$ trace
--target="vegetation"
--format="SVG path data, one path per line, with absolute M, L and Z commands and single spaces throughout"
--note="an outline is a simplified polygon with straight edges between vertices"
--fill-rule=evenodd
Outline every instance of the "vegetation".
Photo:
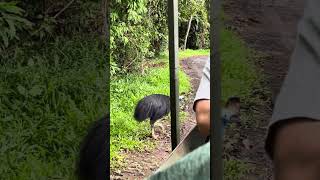
M 121 166 L 121 160 L 123 156 L 121 152 L 124 150 L 141 150 L 152 147 L 152 143 L 146 141 L 144 138 L 150 134 L 150 128 L 148 123 L 137 124 L 132 117 L 134 108 L 138 100 L 147 95 L 154 93 L 169 94 L 169 71 L 166 62 L 165 66 L 158 68 L 148 68 L 145 75 L 137 74 L 132 74 L 115 78 L 111 86 L 111 113 L 112 117 L 111 130 L 111 158 L 112 168 Z M 244 99 L 244 103 L 252 101 L 251 96 L 252 87 L 259 85 L 259 77 L 255 68 L 250 59 L 251 58 L 249 49 L 245 45 L 233 32 L 227 30 L 223 30 L 221 36 L 221 42 L 222 74 L 222 78 L 223 100 L 225 101 L 228 97 L 236 95 Z M 179 57 L 183 58 L 200 55 L 209 55 L 209 50 L 188 50 L 179 52 Z M 184 73 L 180 71 L 180 93 L 188 91 L 190 87 L 189 83 Z M 226 170 L 241 171 L 244 169 L 241 164 L 237 165 L 238 161 L 227 163 Z M 168 62 L 166 54 L 163 60 L 154 61 L 157 63 L 164 61 Z
M 137 150 L 149 147 L 153 143 L 145 141 L 146 137 L 150 135 L 150 126 L 148 122 L 138 123 L 133 119 L 133 113 L 136 103 L 145 96 L 156 93 L 169 95 L 169 76 L 168 57 L 164 56 L 153 63 L 158 64 L 162 64 L 164 65 L 157 68 L 148 68 L 145 72 L 145 74 L 139 74 L 137 73 L 119 77 L 113 79 L 111 83 L 111 142 L 110 153 L 112 165 L 113 168 L 119 166 L 123 157 L 118 153 L 122 150 Z M 179 73 L 179 90 L 181 94 L 188 92 L 191 88 L 188 76 L 181 71 Z
M 249 165 L 239 160 L 234 159 L 224 160 L 224 168 L 225 166 L 224 173 L 224 178 L 227 180 L 238 180 L 245 179 L 246 176 L 245 176 L 249 171 Z
M 80 142 L 89 124 L 94 120 L 102 116 L 106 110 L 108 99 L 104 96 L 108 93 L 107 82 L 107 74 L 108 68 L 105 59 L 106 55 L 101 37 L 103 31 L 104 16 L 101 12 L 101 2 L 96 0 L 86 0 L 82 1 L 68 0 L 51 1 L 19 0 L 14 2 L 10 1 L 0 2 L 0 149 L 0 179 L 74 179 L 74 169 Z M 111 145 L 110 149 L 113 167 L 119 166 L 123 157 L 120 153 L 125 150 L 137 150 L 152 147 L 153 143 L 145 141 L 145 137 L 150 133 L 149 124 L 143 123 L 138 125 L 132 118 L 133 109 L 138 100 L 147 95 L 153 93 L 169 94 L 169 83 L 168 56 L 162 53 L 167 52 L 167 6 L 166 1 L 156 0 L 116 0 L 111 2 L 111 64 L 110 71 L 112 76 L 111 87 Z M 224 100 L 227 96 L 236 95 L 246 98 L 250 96 L 251 87 L 258 82 L 253 66 L 249 60 L 250 55 L 249 51 L 235 34 L 223 29 L 222 34 L 223 83 Z M 180 9 L 179 24 L 180 28 L 179 45 L 183 48 L 188 31 L 186 47 L 193 49 L 208 48 L 208 21 L 205 0 L 195 0 L 187 1 L 183 0 L 178 2 Z M 187 93 L 191 87 L 187 76 L 180 70 L 180 93 Z M 179 56 L 183 58 L 195 55 L 208 55 L 209 50 L 189 50 L 180 52 Z M 159 64 L 158 68 L 147 68 L 153 64 Z M 139 74 L 142 66 L 145 67 L 143 75 Z M 230 167 L 236 167 L 233 163 Z M 233 169 L 242 169 L 237 167 Z
M 0 133 L 0 179 L 74 179 L 74 171 L 80 142 L 91 122 L 103 116 L 107 107 L 106 93 L 108 93 L 107 84 L 107 64 L 105 60 L 106 54 L 100 37 L 102 24 L 100 5 L 100 1 L 67 1 L 63 0 L 57 1 L 27 1 L 22 0 L 13 2 L 0 2 Z
M 112 11 L 111 16 L 111 48 L 112 56 L 111 71 L 112 75 L 128 72 L 133 72 L 139 70 L 140 65 L 148 59 L 157 58 L 161 53 L 167 49 L 167 38 L 168 34 L 167 23 L 167 2 L 159 0 L 127 0 L 123 1 L 111 1 L 111 7 Z M 191 15 L 193 18 L 191 29 L 189 35 L 189 42 L 187 47 L 196 49 L 203 48 L 208 48 L 208 21 L 205 4 L 204 0 L 196 0 L 186 1 L 179 1 L 180 12 L 179 19 L 179 30 L 180 46 L 183 46 L 189 21 Z

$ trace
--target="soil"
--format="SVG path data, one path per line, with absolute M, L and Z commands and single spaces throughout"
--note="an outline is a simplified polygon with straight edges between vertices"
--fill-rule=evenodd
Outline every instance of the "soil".
M 264 97 L 263 92 L 256 92 L 252 95 L 259 97 L 257 102 L 264 102 L 259 104 L 249 105 L 243 108 L 246 114 L 250 114 L 251 121 L 255 122 L 248 125 L 242 124 L 234 133 L 234 130 L 230 131 L 226 140 L 225 146 L 227 153 L 234 158 L 240 159 L 250 165 L 250 170 L 243 179 L 250 180 L 266 180 L 273 179 L 272 174 L 272 165 L 270 160 L 267 156 L 264 149 L 265 139 L 267 132 L 268 119 L 271 117 L 273 104 L 280 89 L 287 72 L 289 66 L 291 54 L 294 48 L 298 22 L 302 14 L 305 1 L 301 0 L 233 0 L 227 0 L 224 6 L 224 11 L 229 18 L 226 22 L 226 26 L 238 33 L 241 38 L 245 41 L 248 46 L 257 52 L 263 54 L 262 58 L 256 59 L 255 63 L 262 71 L 266 77 L 266 82 L 263 82 L 264 86 L 271 91 L 271 97 L 268 98 Z M 238 137 L 233 136 L 238 135 Z
M 155 140 L 148 138 L 147 141 L 151 141 L 157 143 L 154 149 L 150 151 L 149 150 L 128 152 L 123 152 L 125 157 L 124 163 L 124 168 L 118 171 L 112 172 L 111 179 L 119 180 L 126 179 L 142 179 L 152 174 L 161 164 L 169 155 L 171 151 L 171 140 L 170 123 L 168 118 L 161 120 L 161 123 L 165 128 L 164 132 L 158 132 L 159 137 Z M 205 63 L 207 62 L 208 58 L 207 56 L 199 56 L 185 59 L 181 61 L 180 66 L 190 78 L 192 86 L 192 90 L 188 94 L 184 94 L 183 98 L 180 102 L 180 106 L 182 111 L 187 112 L 187 116 L 183 122 L 181 126 L 181 139 L 183 139 L 195 124 L 192 107 L 193 102 L 192 100 L 195 94 L 196 89 L 199 85 Z
M 241 111 L 249 117 L 251 123 L 243 123 L 238 127 L 227 130 L 227 134 L 225 140 L 225 158 L 230 159 L 237 159 L 249 165 L 250 169 L 243 178 L 245 180 L 267 180 L 272 179 L 272 165 L 264 150 L 264 141 L 266 134 L 268 121 L 272 112 L 272 103 L 279 91 L 284 78 L 288 69 L 290 57 L 294 47 L 295 41 L 297 23 L 303 12 L 304 2 L 303 0 L 239 0 L 227 0 L 224 4 L 224 11 L 228 18 L 225 23 L 227 27 L 238 33 L 241 38 L 244 39 L 248 46 L 256 51 L 264 55 L 255 61 L 256 64 L 266 76 L 266 82 L 263 82 L 264 86 L 271 90 L 272 97 L 265 97 L 265 93 L 258 90 L 252 94 L 257 98 L 257 104 L 244 104 Z M 125 156 L 124 167 L 112 173 L 111 179 L 142 179 L 152 174 L 168 156 L 171 152 L 170 129 L 170 124 L 168 118 L 161 121 L 165 128 L 165 132 L 161 132 L 157 140 L 147 139 L 156 143 L 155 149 L 133 152 L 123 152 Z M 203 68 L 208 57 L 203 56 L 184 59 L 181 63 L 181 67 L 190 77 L 193 89 L 189 94 L 185 94 L 181 104 L 181 109 L 189 114 L 181 127 L 182 136 L 183 138 L 195 123 L 192 107 L 192 100 L 201 78 Z

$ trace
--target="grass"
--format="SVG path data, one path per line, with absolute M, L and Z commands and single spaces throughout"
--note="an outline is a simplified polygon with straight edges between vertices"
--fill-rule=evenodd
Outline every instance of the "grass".
M 222 65 L 222 97 L 223 101 L 226 101 L 228 97 L 235 96 L 239 96 L 242 100 L 247 101 L 252 98 L 251 93 L 253 89 L 252 88 L 256 86 L 259 86 L 259 82 L 262 77 L 260 73 L 253 63 L 252 59 L 254 58 L 255 54 L 253 51 L 246 47 L 245 42 L 238 37 L 235 33 L 229 30 L 222 29 L 221 34 L 221 39 L 220 50 Z M 179 52 L 179 58 L 183 59 L 184 58 L 192 56 L 205 55 L 210 55 L 210 51 L 206 49 L 202 50 L 188 50 Z
M 111 150 L 112 163 L 118 165 L 122 162 L 116 160 L 121 158 L 118 152 L 122 149 L 127 149 L 131 150 L 144 148 L 144 144 L 143 137 L 150 133 L 149 126 L 148 124 L 138 125 L 133 121 L 132 116 L 133 107 L 137 101 L 144 96 L 153 93 L 158 93 L 169 94 L 169 89 L 168 78 L 169 74 L 167 69 L 161 73 L 163 69 L 159 68 L 157 69 L 150 69 L 147 75 L 143 77 L 135 75 L 130 75 L 124 79 L 115 81 L 113 86 L 111 86 L 111 90 L 115 92 L 118 91 L 120 97 L 115 97 L 115 93 L 111 93 L 115 99 L 112 99 L 111 106 L 114 113 L 112 125 L 111 129 L 112 133 Z M 243 103 L 255 101 L 251 94 L 253 87 L 258 87 L 261 78 L 260 74 L 255 67 L 252 61 L 253 55 L 254 54 L 236 34 L 228 30 L 221 30 L 221 49 L 220 49 L 222 64 L 222 98 L 225 102 L 229 96 L 239 96 Z M 225 178 L 234 180 L 243 178 L 248 171 L 248 166 L 239 160 L 225 160 Z M 183 59 L 190 56 L 209 55 L 209 50 L 188 50 L 179 52 L 179 59 Z M 188 82 L 181 81 L 179 86 L 184 86 Z M 187 91 L 189 87 L 185 89 L 181 87 L 182 91 Z M 168 54 L 165 54 L 162 58 L 166 59 Z M 155 79 L 152 77 L 158 74 L 159 76 Z M 127 95 L 123 98 L 123 94 Z M 120 91 L 115 89 L 122 89 Z
M 106 110 L 106 95 L 107 91 L 106 76 L 106 66 L 103 53 L 96 37 L 75 37 L 71 39 L 59 38 L 54 42 L 38 49 L 33 47 L 17 48 L 13 54 L 0 62 L 0 175 L 0 179 L 16 180 L 23 179 L 74 179 L 75 162 L 78 154 L 79 144 L 87 129 L 89 124 L 103 115 Z
M 150 134 L 150 128 L 148 123 L 137 124 L 133 118 L 133 111 L 136 104 L 142 97 L 155 93 L 159 93 L 169 95 L 169 76 L 168 63 L 164 67 L 156 68 L 148 68 L 145 75 L 133 74 L 129 74 L 124 77 L 116 77 L 112 80 L 111 87 L 111 148 L 111 166 L 114 168 L 121 166 L 121 161 L 124 157 L 119 153 L 123 150 L 141 150 L 151 145 L 153 143 L 145 141 L 145 137 Z M 223 30 L 221 33 L 221 47 L 222 69 L 222 78 L 223 100 L 225 100 L 231 96 L 238 96 L 244 99 L 250 98 L 252 87 L 258 84 L 259 79 L 255 68 L 250 59 L 250 50 L 245 46 L 244 42 L 233 33 L 227 30 Z M 209 55 L 209 50 L 187 50 L 179 52 L 179 59 L 181 59 L 192 56 L 205 55 Z M 189 80 L 185 74 L 180 72 L 180 93 L 186 92 L 190 90 L 190 85 Z M 154 63 L 168 61 L 168 53 L 164 53 L 159 60 Z
M 240 180 L 245 179 L 246 173 L 250 172 L 249 171 L 249 165 L 239 160 L 234 159 L 230 159 L 228 160 L 224 160 L 224 179 L 229 180 Z
M 221 46 L 220 53 L 221 51 L 222 69 L 222 98 L 225 102 L 229 96 L 239 96 L 243 102 L 248 101 L 251 97 L 252 88 L 259 85 L 260 78 L 261 78 L 260 74 L 257 69 L 254 65 L 252 59 L 254 54 L 251 50 L 247 48 L 244 42 L 234 33 L 228 30 L 222 30 L 221 35 Z
M 178 55 L 179 59 L 183 59 L 188 57 L 197 56 L 205 56 L 209 55 L 210 52 L 209 49 L 203 49 L 197 50 L 187 49 L 183 51 L 180 51 Z
M 118 153 L 122 150 L 136 150 L 143 149 L 150 146 L 151 142 L 146 142 L 145 138 L 150 135 L 150 126 L 148 122 L 137 123 L 134 119 L 133 116 L 134 107 L 138 101 L 147 95 L 158 93 L 161 94 L 169 95 L 169 72 L 168 63 L 165 63 L 164 67 L 148 69 L 144 75 L 136 74 L 130 74 L 120 77 L 115 77 L 112 79 L 110 88 L 111 92 L 111 143 L 110 148 L 111 166 L 114 168 L 119 166 L 123 157 Z M 187 75 L 180 71 L 179 74 L 179 90 L 180 94 L 188 92 L 191 88 Z M 157 60 L 157 62 L 163 62 L 166 58 Z

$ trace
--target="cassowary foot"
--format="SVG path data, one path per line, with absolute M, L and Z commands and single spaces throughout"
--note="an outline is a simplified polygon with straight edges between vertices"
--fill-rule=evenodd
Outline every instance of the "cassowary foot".
M 156 125 L 160 127 L 162 132 L 166 131 L 165 130 L 164 126 L 162 125 L 164 124 L 159 123 Z
M 153 128 L 152 131 L 151 135 L 153 139 L 157 140 L 159 136 L 157 136 L 156 137 L 155 132 Z

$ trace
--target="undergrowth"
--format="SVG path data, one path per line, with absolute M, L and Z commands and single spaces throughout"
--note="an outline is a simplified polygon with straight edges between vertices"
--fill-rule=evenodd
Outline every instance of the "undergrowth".
M 71 39 L 62 37 L 58 38 L 53 42 L 37 49 L 29 47 L 16 48 L 13 53 L 1 59 L 0 66 L 0 168 L 0 179 L 16 180 L 23 179 L 73 179 L 76 161 L 80 142 L 85 134 L 89 125 L 95 120 L 103 116 L 106 111 L 106 97 L 107 89 L 106 74 L 107 68 L 104 59 L 105 55 L 102 51 L 98 37 L 75 37 Z
M 167 60 L 163 67 L 146 69 L 145 74 L 128 74 L 124 76 L 117 77 L 113 77 L 110 88 L 111 94 L 111 141 L 110 149 L 111 165 L 113 168 L 118 167 L 121 163 L 123 156 L 118 153 L 122 150 L 141 150 L 153 144 L 153 143 L 145 140 L 150 134 L 150 126 L 148 122 L 137 123 L 133 117 L 133 113 L 136 103 L 145 96 L 152 94 L 162 94 L 169 95 L 170 91 L 169 80 L 169 69 Z M 186 74 L 181 71 L 179 73 L 179 90 L 180 94 L 184 94 L 190 90 L 190 86 L 189 79 Z M 160 59 L 155 62 L 156 63 L 164 62 L 166 58 Z
M 136 104 L 140 99 L 147 95 L 157 93 L 169 95 L 169 74 L 168 63 L 166 63 L 164 67 L 149 68 L 144 75 L 136 74 L 127 74 L 126 76 L 116 77 L 112 80 L 111 87 L 111 162 L 113 168 L 121 166 L 121 159 L 124 157 L 119 153 L 123 150 L 142 150 L 151 143 L 143 139 L 150 134 L 150 124 L 145 122 L 140 124 L 133 119 L 133 111 Z M 250 60 L 250 51 L 240 39 L 233 33 L 223 29 L 221 36 L 222 82 L 223 99 L 224 101 L 231 96 L 238 96 L 244 99 L 248 99 L 251 93 L 252 87 L 258 83 L 258 77 L 256 74 L 256 70 Z M 209 55 L 209 50 L 188 50 L 179 52 L 179 57 L 181 59 L 192 56 L 205 55 Z M 180 71 L 180 93 L 186 92 L 190 90 L 190 85 L 187 76 Z M 167 53 L 162 56 L 162 60 L 157 61 L 167 62 Z

